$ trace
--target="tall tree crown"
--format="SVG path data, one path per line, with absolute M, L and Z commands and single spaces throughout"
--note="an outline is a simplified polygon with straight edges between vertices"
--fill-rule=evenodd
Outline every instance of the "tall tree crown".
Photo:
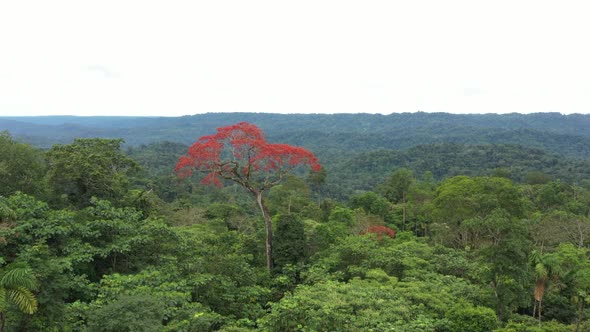
M 189 149 L 188 154 L 180 158 L 175 170 L 182 178 L 192 175 L 194 171 L 202 172 L 208 174 L 203 178 L 202 183 L 222 186 L 221 178 L 236 182 L 250 190 L 262 191 L 277 184 L 293 169 L 298 166 L 308 166 L 314 171 L 319 171 L 321 167 L 316 157 L 309 151 L 303 148 L 286 144 L 276 144 L 268 143 L 262 130 L 255 125 L 244 122 L 233 125 L 217 128 L 217 134 L 200 137 Z

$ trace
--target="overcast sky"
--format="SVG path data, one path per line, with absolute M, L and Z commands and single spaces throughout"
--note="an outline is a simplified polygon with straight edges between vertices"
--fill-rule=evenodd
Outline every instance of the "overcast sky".
M 538 112 L 590 113 L 590 1 L 481 1 L 417 0 L 395 1 L 304 1 L 221 1 L 118 1 L 2 0 L 0 4 L 0 115 L 182 115 L 210 112 L 365 113 L 424 112 L 480 113 Z

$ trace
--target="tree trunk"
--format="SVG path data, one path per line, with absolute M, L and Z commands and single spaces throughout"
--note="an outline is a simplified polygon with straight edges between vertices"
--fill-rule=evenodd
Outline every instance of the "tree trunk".
M 543 278 L 537 280 L 535 285 L 534 292 L 534 298 L 536 302 L 537 304 L 538 302 L 538 317 L 539 325 L 541 324 L 542 316 L 542 304 L 544 293 L 546 289 L 546 287 L 547 279 Z M 533 311 L 533 315 L 534 317 L 534 313 Z
M 5 317 L 3 312 L 0 312 L 0 332 L 2 332 L 4 329 L 5 321 Z
M 577 318 L 575 332 L 577 332 L 579 331 L 580 323 L 581 322 L 584 308 L 584 304 L 585 300 L 582 298 L 580 302 L 581 304 L 577 306 L 579 307 L 578 316 Z
M 255 194 L 257 203 L 262 213 L 265 225 L 266 235 L 265 245 L 266 253 L 266 258 L 267 268 L 269 272 L 272 272 L 273 265 L 272 252 L 272 242 L 273 238 L 272 231 L 272 222 L 269 211 L 265 204 L 262 196 L 262 192 L 256 192 Z
M 538 317 L 539 325 L 541 325 L 542 317 L 542 298 L 539 302 L 538 311 Z
M 402 194 L 402 198 L 403 210 L 402 208 L 403 214 L 403 219 L 402 226 L 403 224 L 402 230 L 405 231 L 406 219 L 406 196 L 404 191 Z

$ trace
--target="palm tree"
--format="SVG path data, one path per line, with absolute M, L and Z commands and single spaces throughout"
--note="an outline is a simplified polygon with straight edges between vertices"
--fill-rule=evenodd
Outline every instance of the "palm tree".
M 36 285 L 36 281 L 30 268 L 23 264 L 16 263 L 7 266 L 4 271 L 0 271 L 0 332 L 3 332 L 5 321 L 5 311 L 9 303 L 16 305 L 21 311 L 27 314 L 32 314 L 36 312 L 38 307 L 37 301 L 31 290 L 35 289 Z
M 531 254 L 531 262 L 534 266 L 536 283 L 535 281 L 534 294 L 535 304 L 533 310 L 533 318 L 537 312 L 539 323 L 541 322 L 542 314 L 542 303 L 545 292 L 550 280 L 557 280 L 561 273 L 558 263 L 553 255 L 549 254 L 542 254 L 535 249 Z

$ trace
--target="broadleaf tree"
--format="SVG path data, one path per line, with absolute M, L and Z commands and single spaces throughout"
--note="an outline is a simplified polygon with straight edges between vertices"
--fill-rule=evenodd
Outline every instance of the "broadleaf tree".
M 264 220 L 266 235 L 266 263 L 270 272 L 273 266 L 272 253 L 272 220 L 264 198 L 264 193 L 280 183 L 289 174 L 297 167 L 308 167 L 313 171 L 321 171 L 321 166 L 314 154 L 304 148 L 285 144 L 275 144 L 267 142 L 264 133 L 256 125 L 245 122 L 241 122 L 230 126 L 217 128 L 217 134 L 203 136 L 189 147 L 188 154 L 180 157 L 175 169 L 176 173 L 181 177 L 191 176 L 195 171 L 205 174 L 201 182 L 218 186 L 223 186 L 222 180 L 233 181 L 247 190 L 256 201 Z
M 121 200 L 129 188 L 129 176 L 139 169 L 137 163 L 132 159 L 124 155 L 121 149 L 122 139 L 88 138 L 77 138 L 73 143 L 65 145 L 54 145 L 47 153 L 48 169 L 47 180 L 55 205 L 70 205 L 81 208 L 91 205 L 90 200 L 93 196 L 99 198 L 117 202 Z

